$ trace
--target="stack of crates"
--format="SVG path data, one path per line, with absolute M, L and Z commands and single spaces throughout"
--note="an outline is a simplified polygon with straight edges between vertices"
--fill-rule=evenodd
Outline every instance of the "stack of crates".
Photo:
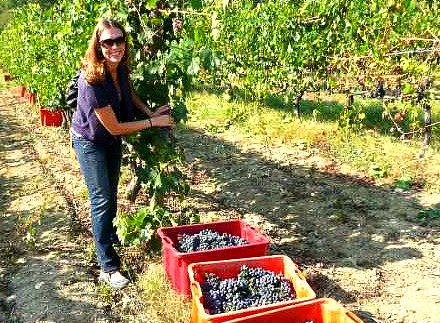
M 192 299 L 191 323 L 304 323 L 308 322 L 319 323 L 363 323 L 357 316 L 332 299 L 316 299 L 316 295 L 295 263 L 288 257 L 284 255 L 267 255 L 270 243 L 269 238 L 254 227 L 241 220 L 232 220 L 208 223 L 159 228 L 158 232 L 162 245 L 162 259 L 165 272 L 174 290 L 179 294 Z M 296 299 L 287 301 L 218 314 L 210 314 L 204 306 L 201 284 L 204 280 L 207 273 L 214 274 L 221 279 L 236 277 L 243 265 L 256 268 L 261 268 L 283 276 L 291 282 L 296 294 Z M 177 248 L 179 236 L 185 234 L 192 235 L 200 232 L 205 229 L 237 236 L 246 240 L 249 244 L 238 246 L 228 247 L 188 253 L 179 252 Z

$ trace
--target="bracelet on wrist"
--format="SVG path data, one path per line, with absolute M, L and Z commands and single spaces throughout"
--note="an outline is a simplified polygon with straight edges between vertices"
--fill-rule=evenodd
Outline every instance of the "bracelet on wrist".
M 151 119 L 148 119 L 150 126 L 151 129 L 153 127 Z
M 151 117 L 150 116 L 150 112 L 147 106 L 145 104 L 143 108 L 145 114 L 147 114 L 147 116 Z

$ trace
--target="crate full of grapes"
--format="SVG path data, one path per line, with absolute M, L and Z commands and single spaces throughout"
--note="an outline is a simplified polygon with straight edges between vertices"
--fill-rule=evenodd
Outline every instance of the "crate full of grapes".
M 259 313 L 315 299 L 316 294 L 307 282 L 304 276 L 298 267 L 289 257 L 282 255 L 256 257 L 232 259 L 227 260 L 195 263 L 188 265 L 188 271 L 191 283 L 192 302 L 191 323 L 218 323 L 245 317 Z
M 269 248 L 270 242 L 269 238 L 258 229 L 241 220 L 230 220 L 207 223 L 203 223 L 159 228 L 157 232 L 162 244 L 162 261 L 167 276 L 174 290 L 179 294 L 187 297 L 191 296 L 190 281 L 188 275 L 188 265 L 192 263 L 248 257 L 252 257 L 263 256 L 267 254 Z
M 317 299 L 287 306 L 263 312 L 226 321 L 222 323 L 266 323 L 270 322 L 275 323 L 363 323 L 363 321 L 356 315 L 334 299 L 326 298 Z

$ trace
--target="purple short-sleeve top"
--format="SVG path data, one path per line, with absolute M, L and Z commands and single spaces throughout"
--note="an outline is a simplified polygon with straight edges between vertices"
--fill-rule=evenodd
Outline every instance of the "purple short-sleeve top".
M 105 107 L 109 105 L 111 106 L 119 122 L 126 122 L 134 120 L 134 107 L 132 99 L 129 80 L 127 71 L 122 68 L 118 68 L 118 74 L 121 91 L 121 95 L 119 95 L 108 72 L 106 74 L 104 82 L 97 84 L 89 84 L 84 77 L 84 72 L 81 72 L 78 82 L 78 91 L 77 108 L 72 117 L 72 130 L 78 135 L 96 143 L 108 146 L 120 142 L 120 138 L 109 133 L 100 122 L 93 110 Z

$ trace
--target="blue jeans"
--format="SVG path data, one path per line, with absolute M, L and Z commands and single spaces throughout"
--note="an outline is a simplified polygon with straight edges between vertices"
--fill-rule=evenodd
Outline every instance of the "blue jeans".
M 72 132 L 72 144 L 75 151 L 88 190 L 91 207 L 91 214 L 92 230 L 95 242 L 96 248 L 97 259 L 102 271 L 107 272 L 111 272 L 120 268 L 120 259 L 113 246 L 117 241 L 116 229 L 113 225 L 113 220 L 116 216 L 117 210 L 117 194 L 121 163 L 122 152 L 120 143 L 114 144 L 108 147 L 97 144 L 77 135 Z

